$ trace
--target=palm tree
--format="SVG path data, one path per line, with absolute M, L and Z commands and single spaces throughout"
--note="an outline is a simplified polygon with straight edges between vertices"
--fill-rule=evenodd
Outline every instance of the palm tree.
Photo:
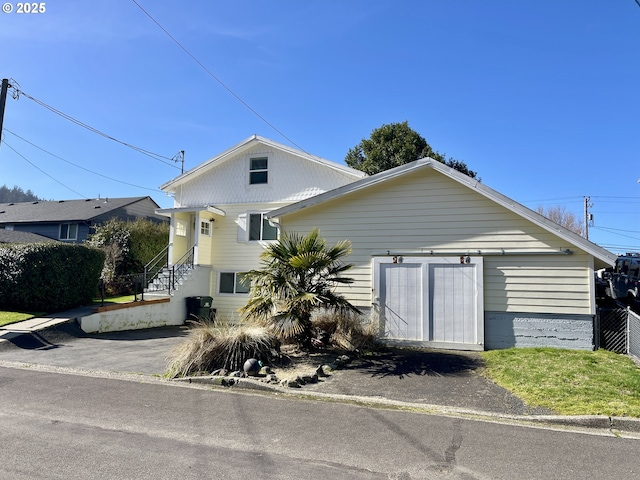
M 340 284 L 352 284 L 353 279 L 340 276 L 354 265 L 342 263 L 342 258 L 351 253 L 351 243 L 347 240 L 339 242 L 331 248 L 327 248 L 326 241 L 319 237 L 319 229 L 314 229 L 306 236 L 296 233 L 283 233 L 279 241 L 270 245 L 261 255 L 262 269 L 250 271 L 244 274 L 243 281 L 251 285 L 249 302 L 239 310 L 245 319 L 251 319 L 271 328 L 279 338 L 295 338 L 301 346 L 309 347 L 313 335 L 311 318 L 314 310 L 322 308 L 331 310 L 361 312 L 343 297 L 335 292 L 335 287 Z

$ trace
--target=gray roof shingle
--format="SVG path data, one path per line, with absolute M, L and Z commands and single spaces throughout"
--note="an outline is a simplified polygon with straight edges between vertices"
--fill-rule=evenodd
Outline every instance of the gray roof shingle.
M 2 229 L 0 229 L 0 244 L 7 243 L 17 243 L 21 244 L 26 243 L 51 243 L 53 242 L 58 243 L 58 241 L 50 238 L 39 235 L 34 233 L 18 231 L 13 231 Z
M 109 198 L 77 200 L 43 201 L 6 203 L 0 203 L 0 224 L 18 223 L 86 221 L 109 212 L 142 200 L 149 197 L 130 197 L 126 198 Z

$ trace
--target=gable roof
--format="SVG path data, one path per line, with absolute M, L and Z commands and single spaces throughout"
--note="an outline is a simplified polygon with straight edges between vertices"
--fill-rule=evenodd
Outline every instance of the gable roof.
M 341 172 L 356 179 L 362 178 L 366 176 L 364 172 L 309 154 L 305 152 L 257 135 L 253 135 L 243 141 L 169 181 L 159 187 L 162 191 L 171 191 L 180 185 L 200 175 L 259 144 L 291 154 L 307 160 Z
M 15 231 L 0 229 L 0 244 L 7 243 L 13 244 L 36 243 L 59 243 L 58 241 L 44 236 L 29 232 Z
M 390 180 L 426 168 L 432 169 L 463 185 L 544 229 L 610 265 L 615 263 L 616 255 L 530 209 L 490 188 L 476 180 L 451 168 L 440 162 L 429 158 L 425 158 L 370 176 L 341 187 L 293 204 L 268 212 L 267 217 L 271 219 L 284 216 L 291 213 L 332 200 L 336 199 Z
M 0 224 L 17 223 L 86 221 L 138 202 L 148 199 L 156 208 L 160 207 L 149 197 L 130 197 L 126 198 L 112 198 L 77 200 L 43 201 L 7 203 L 0 204 Z

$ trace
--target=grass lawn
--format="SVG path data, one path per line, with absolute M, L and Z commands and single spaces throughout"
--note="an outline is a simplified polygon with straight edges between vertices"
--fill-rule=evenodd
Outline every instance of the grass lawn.
M 34 313 L 22 312 L 18 312 L 0 311 L 0 326 L 4 326 L 6 325 L 15 323 L 38 316 L 43 314 L 42 312 Z
M 581 351 L 546 348 L 519 348 L 482 352 L 487 365 L 483 374 L 499 385 L 509 390 L 528 404 L 548 408 L 559 414 L 570 415 L 602 415 L 640 417 L 640 370 L 629 357 L 603 350 L 593 351 Z
M 132 295 L 123 295 L 125 296 L 111 297 L 106 297 L 104 300 L 105 304 L 122 303 L 129 303 L 134 301 L 136 296 Z M 102 303 L 101 298 L 96 298 L 92 300 L 94 304 L 98 304 Z

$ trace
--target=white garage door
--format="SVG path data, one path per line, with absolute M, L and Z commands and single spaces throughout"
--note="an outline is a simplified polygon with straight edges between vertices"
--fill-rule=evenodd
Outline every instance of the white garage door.
M 482 279 L 482 257 L 472 258 L 448 258 L 395 257 L 395 263 L 392 257 L 374 258 L 374 288 L 384 325 L 385 335 L 392 339 L 423 342 L 428 345 L 446 348 L 477 348 L 483 344 L 483 302 Z

